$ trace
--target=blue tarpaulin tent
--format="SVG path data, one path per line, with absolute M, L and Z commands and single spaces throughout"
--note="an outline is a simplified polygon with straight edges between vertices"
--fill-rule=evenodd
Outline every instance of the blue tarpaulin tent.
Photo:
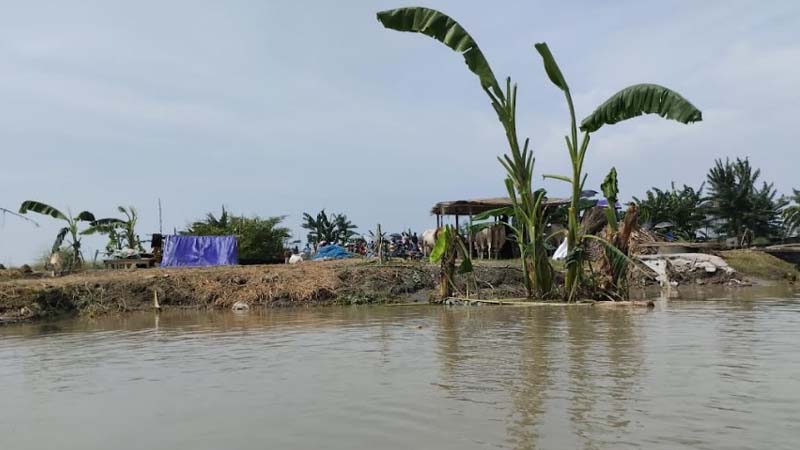
M 235 236 L 199 236 L 169 235 L 164 238 L 163 253 L 161 267 L 200 266 L 234 265 L 238 264 L 238 244 Z
M 331 244 L 320 248 L 312 259 L 318 260 L 344 259 L 354 256 L 341 246 L 335 244 Z

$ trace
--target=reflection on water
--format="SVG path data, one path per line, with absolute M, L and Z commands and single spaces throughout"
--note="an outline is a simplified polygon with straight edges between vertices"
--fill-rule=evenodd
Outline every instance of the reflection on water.
M 514 308 L 476 307 L 358 307 L 252 311 L 246 314 L 218 313 L 181 313 L 145 314 L 98 320 L 76 320 L 0 328 L 0 435 L 3 449 L 83 449 L 356 448 L 614 448 L 704 448 L 715 449 L 796 448 L 800 418 L 800 304 L 792 291 L 712 291 L 703 293 L 706 300 L 660 302 L 655 310 L 582 306 Z

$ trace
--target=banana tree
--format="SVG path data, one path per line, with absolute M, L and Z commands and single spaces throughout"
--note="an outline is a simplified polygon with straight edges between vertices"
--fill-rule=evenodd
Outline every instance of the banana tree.
M 56 253 L 60 251 L 63 244 L 66 240 L 71 256 L 68 266 L 69 270 L 82 264 L 81 241 L 79 235 L 79 223 L 84 222 L 90 223 L 96 220 L 92 212 L 84 211 L 73 217 L 69 211 L 65 214 L 53 207 L 42 202 L 27 200 L 22 203 L 19 210 L 19 214 L 26 214 L 32 212 L 48 216 L 64 221 L 66 225 L 60 229 L 52 246 L 51 253 Z
M 517 87 L 508 77 L 503 90 L 497 81 L 489 64 L 473 37 L 457 22 L 440 11 L 422 7 L 410 7 L 379 12 L 376 17 L 384 27 L 397 31 L 420 33 L 433 38 L 462 55 L 469 70 L 478 77 L 482 88 L 488 97 L 504 129 L 510 152 L 497 158 L 506 170 L 505 186 L 512 201 L 513 214 L 519 225 L 515 228 L 517 242 L 521 255 L 528 297 L 550 295 L 552 288 L 552 268 L 544 250 L 544 222 L 543 201 L 546 194 L 541 190 L 534 190 L 532 185 L 534 160 L 527 138 L 521 146 L 516 127 L 516 109 Z
M 138 219 L 138 211 L 132 206 L 126 208 L 122 206 L 118 206 L 118 211 L 124 215 L 126 219 L 109 218 L 99 219 L 91 222 L 90 227 L 80 233 L 81 235 L 102 234 L 108 235 L 109 241 L 106 248 L 109 253 L 127 248 L 143 252 L 144 250 L 135 229 Z M 227 213 L 223 210 L 223 214 L 227 221 Z
M 452 296 L 453 292 L 458 290 L 455 281 L 455 274 L 472 274 L 474 284 L 474 270 L 465 239 L 454 226 L 446 225 L 444 228 L 438 231 L 435 243 L 430 256 L 431 263 L 440 263 L 440 278 L 439 282 L 440 294 L 440 299 L 444 300 Z M 456 260 L 459 252 L 463 257 L 456 271 Z M 465 284 L 467 298 L 469 295 L 469 280 L 468 279 Z
M 572 175 L 546 175 L 546 177 L 561 180 L 571 184 L 572 190 L 571 204 L 568 213 L 568 228 L 567 232 L 568 246 L 566 285 L 566 300 L 575 300 L 583 276 L 584 250 L 584 236 L 580 234 L 579 211 L 580 194 L 583 190 L 587 175 L 582 171 L 591 135 L 605 125 L 613 124 L 645 114 L 657 114 L 662 117 L 686 124 L 703 120 L 701 111 L 678 93 L 660 85 L 652 84 L 639 84 L 627 87 L 614 94 L 577 125 L 575 111 L 569 87 L 549 48 L 546 43 L 538 43 L 534 46 L 541 56 L 547 76 L 564 93 L 570 114 L 570 133 L 565 139 L 572 167 Z M 579 141 L 579 129 L 584 133 Z

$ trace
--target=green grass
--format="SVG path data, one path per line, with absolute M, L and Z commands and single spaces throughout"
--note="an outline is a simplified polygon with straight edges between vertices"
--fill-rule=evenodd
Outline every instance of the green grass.
M 732 250 L 723 252 L 721 254 L 728 264 L 738 272 L 746 276 L 768 280 L 782 280 L 795 281 L 800 274 L 795 266 L 791 264 L 764 252 L 748 250 Z

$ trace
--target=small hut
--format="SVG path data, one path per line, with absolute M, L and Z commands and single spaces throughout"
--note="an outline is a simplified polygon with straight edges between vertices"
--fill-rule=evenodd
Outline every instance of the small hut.
M 466 217 L 471 225 L 474 216 L 493 210 L 500 208 L 512 206 L 512 200 L 508 197 L 494 197 L 489 198 L 465 200 L 445 201 L 436 203 L 431 209 L 431 214 L 436 215 L 438 228 L 444 225 L 444 216 L 455 216 L 455 226 L 459 228 L 459 218 Z M 556 198 L 549 198 L 543 203 L 545 207 L 555 207 L 568 204 L 570 199 Z M 512 246 L 507 242 L 503 249 L 500 250 L 502 254 L 510 256 Z M 473 237 L 471 231 L 468 237 L 470 250 L 472 253 L 473 245 Z M 497 220 L 507 222 L 508 218 L 497 218 Z

